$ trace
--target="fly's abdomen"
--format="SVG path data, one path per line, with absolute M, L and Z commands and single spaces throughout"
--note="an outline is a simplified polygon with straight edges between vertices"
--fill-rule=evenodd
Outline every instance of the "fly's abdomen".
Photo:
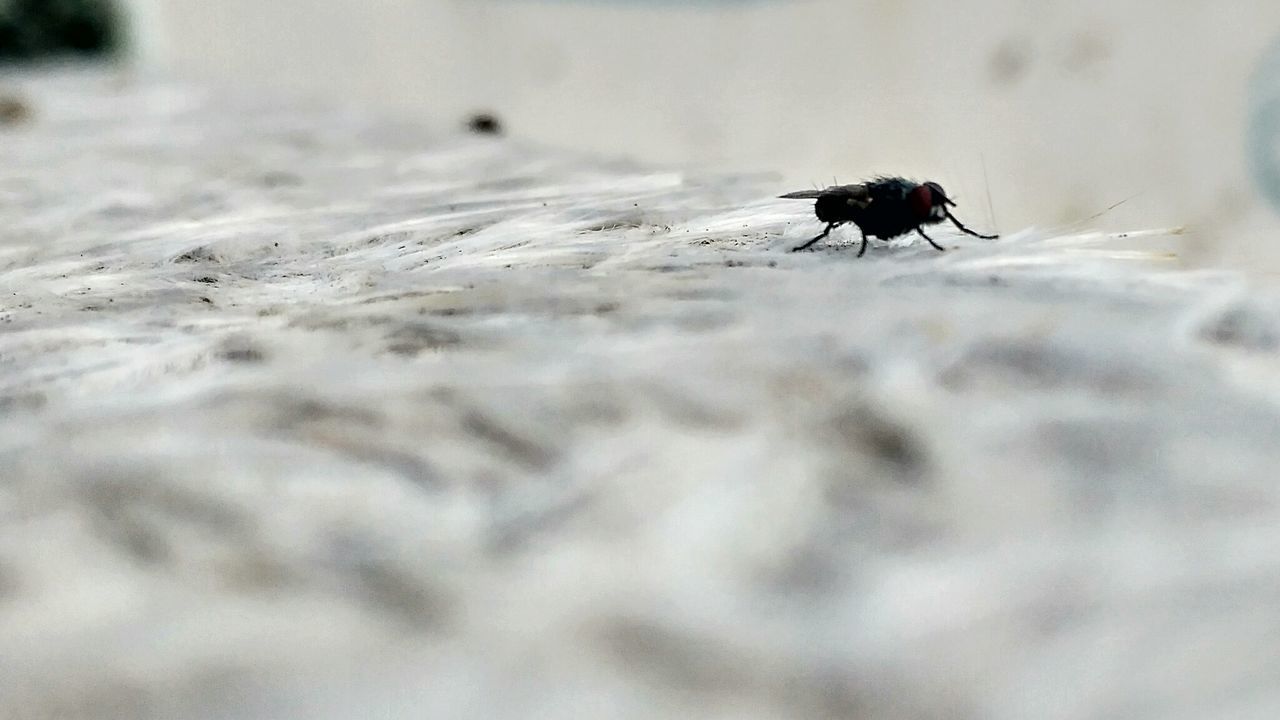
M 845 195 L 838 194 L 825 194 L 818 197 L 815 204 L 815 214 L 820 221 L 829 223 L 838 222 L 847 222 L 854 219 L 850 212 L 851 208 Z

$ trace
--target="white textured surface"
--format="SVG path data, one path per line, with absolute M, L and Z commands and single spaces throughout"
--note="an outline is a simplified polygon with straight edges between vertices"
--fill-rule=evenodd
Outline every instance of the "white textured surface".
M 1187 226 L 1178 250 L 1190 263 L 1280 270 L 1280 217 L 1265 200 L 1280 201 L 1280 116 L 1268 100 L 1280 93 L 1280 44 L 1280 4 L 1272 0 L 1236 0 L 1228 14 L 1217 0 L 1075 0 L 1067 4 L 1013 0 L 571 0 L 216 0 L 125 0 L 138 14 L 144 64 L 190 73 L 238 88 L 283 89 L 354 102 L 452 129 L 477 109 L 498 112 L 515 136 L 656 162 L 777 171 L 799 186 L 875 173 L 926 175 L 965 201 L 981 200 L 969 215 L 987 221 L 985 198 L 992 197 L 995 217 L 1013 227 L 1077 221 L 1122 200 L 1129 201 L 1096 221 L 1103 228 Z
M 818 227 L 767 178 L 681 177 L 483 139 L 441 138 L 348 116 L 236 103 L 166 87 L 118 88 L 102 75 L 26 77 L 37 120 L 0 135 L 0 718 L 567 717 L 602 718 L 1274 718 L 1280 709 L 1279 305 L 1229 276 L 1180 273 L 1105 236 L 1022 232 L 992 243 L 938 233 L 950 253 L 914 246 L 786 254 Z M 1158 233 L 1124 242 L 1158 246 Z

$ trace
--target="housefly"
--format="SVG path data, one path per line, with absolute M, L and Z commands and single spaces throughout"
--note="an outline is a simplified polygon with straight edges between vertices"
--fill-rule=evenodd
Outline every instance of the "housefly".
M 821 234 L 792 250 L 804 250 L 826 237 L 835 227 L 852 222 L 861 230 L 862 240 L 858 258 L 866 252 L 869 236 L 887 240 L 915 231 L 940 252 L 945 250 L 924 232 L 923 227 L 949 220 L 964 233 L 983 239 L 996 239 L 999 235 L 982 235 L 966 227 L 948 209 L 955 206 L 937 182 L 918 183 L 898 177 L 880 177 L 863 183 L 830 187 L 820 190 L 793 192 L 779 197 L 787 199 L 814 199 L 817 219 L 828 224 Z

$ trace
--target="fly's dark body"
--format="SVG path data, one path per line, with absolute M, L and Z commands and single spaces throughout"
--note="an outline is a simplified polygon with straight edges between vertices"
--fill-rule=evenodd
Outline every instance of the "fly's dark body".
M 790 199 L 814 199 L 817 218 L 828 225 L 821 234 L 792 251 L 804 250 L 826 237 L 832 229 L 846 223 L 854 223 L 861 229 L 862 241 L 858 258 L 866 252 L 869 236 L 887 240 L 916 231 L 938 251 L 944 250 L 924 232 L 923 227 L 949 220 L 964 233 L 985 239 L 996 239 L 997 235 L 982 235 L 969 229 L 951 214 L 948 206 L 955 206 L 939 184 L 932 182 L 918 183 L 901 178 L 883 177 L 863 183 L 831 187 L 821 190 L 794 192 L 780 197 Z

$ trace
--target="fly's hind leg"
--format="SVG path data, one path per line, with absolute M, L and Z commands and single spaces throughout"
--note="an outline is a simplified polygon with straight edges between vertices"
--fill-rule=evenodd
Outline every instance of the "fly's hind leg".
M 861 238 L 861 244 L 857 257 L 861 258 L 865 253 L 867 249 L 868 245 L 868 239 L 867 234 L 863 230 Z
M 828 224 L 822 233 L 805 243 L 792 249 L 792 252 L 796 252 L 804 250 L 810 247 L 824 238 L 828 236 L 832 229 L 836 227 L 838 223 L 828 223 Z

